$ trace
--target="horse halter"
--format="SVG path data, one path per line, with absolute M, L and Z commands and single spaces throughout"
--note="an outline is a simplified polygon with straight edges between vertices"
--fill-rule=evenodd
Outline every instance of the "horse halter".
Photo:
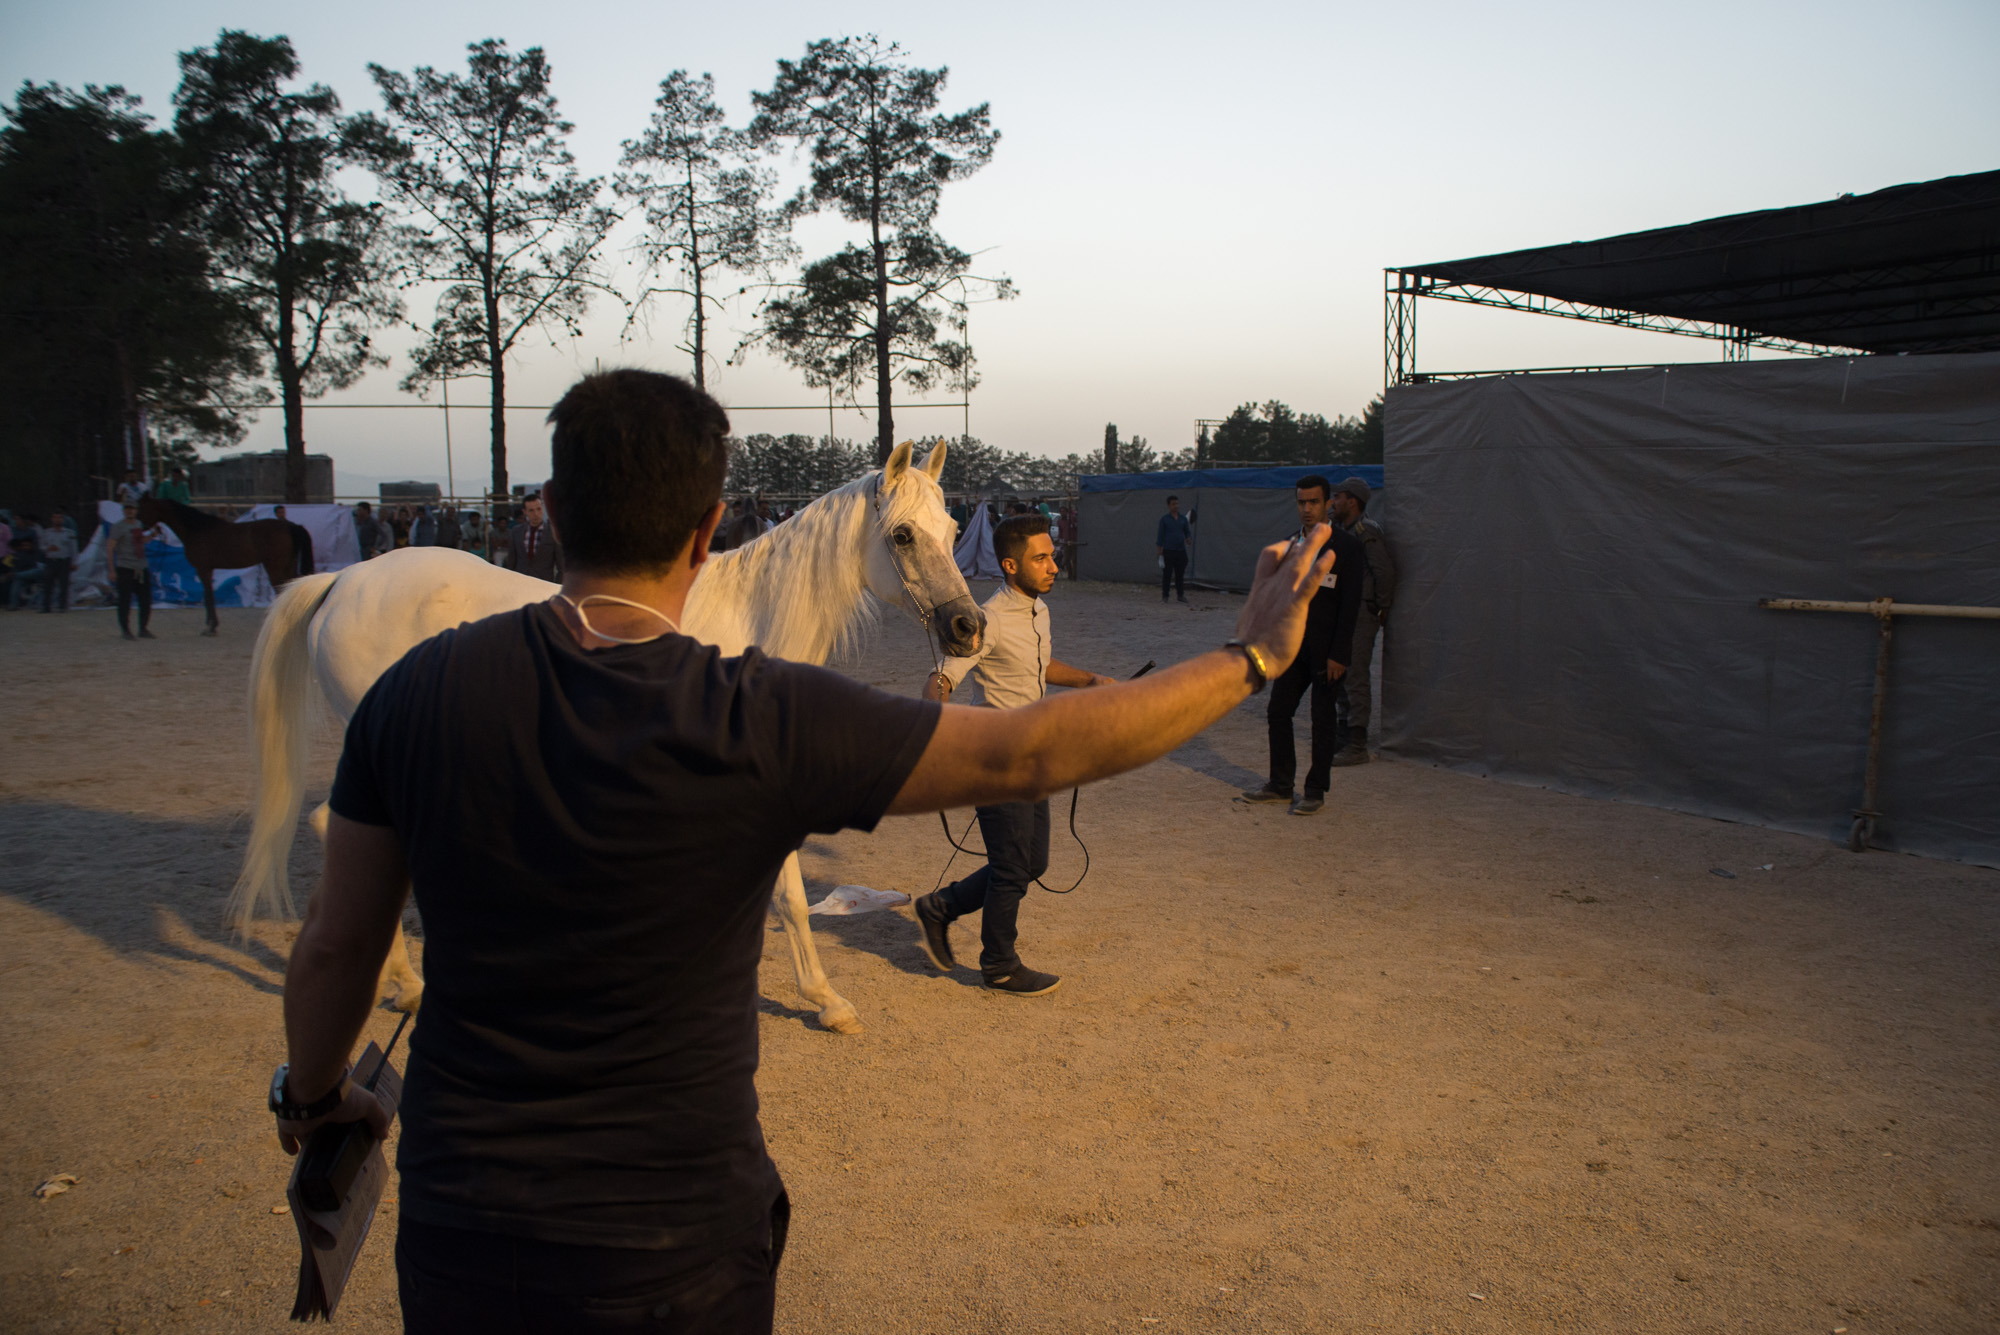
M 905 557 L 895 540 L 893 532 L 882 534 L 893 566 L 934 656 L 934 671 L 941 672 L 945 661 L 938 642 L 940 637 L 934 628 L 935 609 L 927 606 L 920 594 L 920 585 L 912 579 L 905 565 Z M 886 488 L 886 470 L 878 471 L 872 500 L 879 531 L 882 526 L 884 496 Z

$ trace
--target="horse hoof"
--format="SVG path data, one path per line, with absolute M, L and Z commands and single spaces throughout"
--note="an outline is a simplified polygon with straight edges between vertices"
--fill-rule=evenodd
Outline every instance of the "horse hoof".
M 854 1006 L 843 998 L 819 1011 L 817 1018 L 822 1027 L 832 1032 L 851 1035 L 864 1032 L 865 1028 Z

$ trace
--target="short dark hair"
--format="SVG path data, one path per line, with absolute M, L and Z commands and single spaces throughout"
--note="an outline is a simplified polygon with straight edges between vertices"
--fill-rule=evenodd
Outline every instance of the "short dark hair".
M 372 507 L 370 502 L 364 500 L 358 503 L 356 508 L 360 510 L 368 510 L 372 512 Z
M 993 528 L 993 538 L 996 560 L 1014 560 L 1018 568 L 1030 539 L 1037 535 L 1046 535 L 1051 531 L 1048 517 L 1035 513 L 1010 515 Z
M 650 572 L 663 568 L 677 556 L 707 511 L 720 499 L 727 463 L 728 415 L 713 398 L 676 376 L 633 369 L 620 369 L 587 375 L 566 393 L 551 412 L 553 501 L 549 506 L 561 539 L 566 565 L 604 573 Z
M 1166 499 L 1166 503 L 1171 504 L 1177 502 L 1179 498 L 1177 495 L 1170 494 Z
M 1320 491 L 1323 499 L 1331 500 L 1332 484 L 1323 476 L 1315 474 L 1300 478 L 1295 484 L 1295 490 L 1310 490 L 1316 488 Z

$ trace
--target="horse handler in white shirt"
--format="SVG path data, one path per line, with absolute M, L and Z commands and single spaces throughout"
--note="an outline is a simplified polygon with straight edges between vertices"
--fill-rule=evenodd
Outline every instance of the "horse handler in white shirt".
M 1004 583 L 984 605 L 988 627 L 978 656 L 949 658 L 926 686 L 925 697 L 945 703 L 969 672 L 977 678 L 986 707 L 1011 710 L 1042 700 L 1049 685 L 1081 688 L 1113 684 L 1113 678 L 1072 667 L 1053 657 L 1049 613 L 1042 598 L 1056 582 L 1057 566 L 1048 517 L 1033 513 L 1010 516 L 995 527 L 992 540 Z M 987 988 L 1024 996 L 1045 995 L 1060 986 L 1060 977 L 1023 966 L 1016 949 L 1018 908 L 1029 886 L 1047 870 L 1050 847 L 1050 806 L 1045 798 L 977 806 L 976 810 L 989 861 L 970 876 L 914 902 L 927 956 L 938 969 L 949 972 L 957 963 L 948 937 L 952 920 L 983 909 L 980 966 Z

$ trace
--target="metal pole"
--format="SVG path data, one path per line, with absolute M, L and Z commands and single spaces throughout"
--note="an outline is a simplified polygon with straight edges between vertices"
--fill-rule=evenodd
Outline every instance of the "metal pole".
M 1862 805 L 1854 811 L 1848 842 L 1850 850 L 1859 853 L 1870 844 L 1881 813 L 1877 807 L 1882 734 L 1888 687 L 1888 674 L 1893 618 L 1901 615 L 2000 620 L 2000 607 L 1899 603 L 1886 596 L 1869 601 L 1760 598 L 1757 605 L 1767 609 L 1873 614 L 1880 624 Z
M 444 433 L 447 458 L 448 494 L 451 505 L 456 506 L 455 477 L 452 460 L 452 450 L 449 411 L 448 387 L 450 376 L 442 377 L 443 397 Z
M 1925 616 L 1972 619 L 2000 619 L 2000 607 L 1924 604 L 1897 602 L 1892 600 L 1844 601 L 1777 598 L 1759 599 L 1759 606 L 1768 609 L 1856 613 L 1878 615 L 1878 609 L 1887 601 L 1889 614 L 1896 616 Z
M 1876 808 L 1882 728 L 1887 693 L 1889 660 L 1893 620 L 1892 599 L 1885 597 L 1874 601 L 1873 610 L 1879 624 L 1878 649 L 1871 713 L 1870 733 L 1862 805 L 1855 812 L 1849 839 L 1850 851 L 1861 852 L 1873 836 L 1875 822 L 1880 813 Z

